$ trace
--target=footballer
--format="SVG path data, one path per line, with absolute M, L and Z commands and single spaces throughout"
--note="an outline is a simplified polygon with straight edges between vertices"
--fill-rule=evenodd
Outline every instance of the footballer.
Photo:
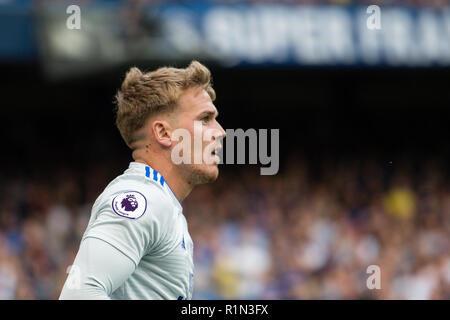
M 212 182 L 217 179 L 219 159 L 216 153 L 221 147 L 221 139 L 225 136 L 225 132 L 216 119 L 218 113 L 214 104 L 215 92 L 212 87 L 210 71 L 199 62 L 193 61 L 186 69 L 163 67 L 145 74 L 135 67 L 129 70 L 116 96 L 116 124 L 125 142 L 131 150 L 133 160 L 123 174 L 112 180 L 94 203 L 88 225 L 84 234 L 72 268 L 76 272 L 70 272 L 59 298 L 68 299 L 192 299 L 194 266 L 193 261 L 193 243 L 189 234 L 181 203 L 196 185 Z M 195 138 L 194 123 L 201 123 L 202 128 L 216 132 L 209 141 L 202 144 L 201 150 L 181 150 L 190 153 L 192 160 L 197 152 L 204 152 L 207 147 L 214 161 L 187 161 L 177 164 L 172 161 L 172 152 L 179 142 L 174 137 L 175 130 L 182 129 L 189 131 L 192 147 Z

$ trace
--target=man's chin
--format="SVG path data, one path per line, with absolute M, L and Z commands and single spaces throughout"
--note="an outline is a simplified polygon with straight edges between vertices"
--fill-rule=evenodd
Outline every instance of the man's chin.
M 195 185 L 210 183 L 214 182 L 218 178 L 219 174 L 218 164 L 212 164 L 210 165 L 204 165 L 200 168 L 195 168 L 193 171 L 193 175 L 192 179 Z
M 218 166 L 217 164 L 211 164 L 213 165 L 208 165 L 208 167 L 205 173 L 205 178 L 206 182 L 203 183 L 210 183 L 216 181 L 219 175 L 219 171 Z

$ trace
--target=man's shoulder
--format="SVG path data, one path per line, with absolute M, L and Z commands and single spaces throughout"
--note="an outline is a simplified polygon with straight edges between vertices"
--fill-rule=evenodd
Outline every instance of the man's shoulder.
M 103 192 L 98 198 L 95 205 L 99 211 L 104 208 L 111 208 L 117 215 L 136 219 L 143 215 L 148 211 L 153 212 L 154 215 L 169 211 L 173 209 L 173 204 L 164 187 L 159 181 L 138 172 L 125 172 L 110 182 Z
M 166 192 L 164 189 L 163 184 L 159 183 L 158 180 L 151 179 L 151 177 L 147 177 L 146 175 L 139 172 L 129 172 L 125 171 L 124 173 L 118 176 L 108 184 L 108 185 L 105 189 L 104 193 L 113 193 L 119 190 L 127 189 L 132 188 L 138 188 L 141 192 L 149 194 L 154 194 L 158 196 L 162 196 L 167 197 Z M 158 174 L 158 179 L 160 176 Z

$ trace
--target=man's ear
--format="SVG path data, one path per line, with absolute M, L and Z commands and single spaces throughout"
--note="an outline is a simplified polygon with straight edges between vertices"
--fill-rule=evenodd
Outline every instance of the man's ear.
M 171 128 L 167 121 L 161 120 L 157 120 L 152 122 L 152 130 L 156 141 L 165 147 L 170 147 L 172 143 L 171 138 Z

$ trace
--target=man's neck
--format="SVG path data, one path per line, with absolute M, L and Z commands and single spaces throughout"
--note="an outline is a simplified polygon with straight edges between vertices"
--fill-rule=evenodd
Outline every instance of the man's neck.
M 141 157 L 134 160 L 136 162 L 142 163 L 147 165 L 154 169 L 162 175 L 177 199 L 181 203 L 189 194 L 192 190 L 192 186 L 186 182 L 183 178 L 179 173 L 176 167 L 169 161 L 165 161 L 162 159 L 145 159 Z

